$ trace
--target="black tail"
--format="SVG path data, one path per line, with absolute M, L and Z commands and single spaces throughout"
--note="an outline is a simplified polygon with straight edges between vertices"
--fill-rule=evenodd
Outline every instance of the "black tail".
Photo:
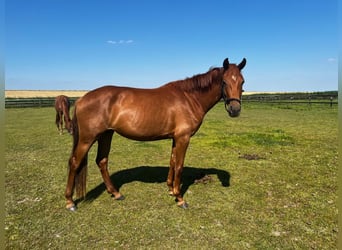
M 86 185 L 87 169 L 88 155 L 88 151 L 81 162 L 75 177 L 75 185 L 76 197 L 79 198 L 84 198 L 86 194 Z M 73 117 L 71 123 L 73 139 L 73 143 L 72 156 L 75 151 L 77 147 L 79 139 L 79 134 L 77 118 L 76 113 L 76 108 L 75 106 Z

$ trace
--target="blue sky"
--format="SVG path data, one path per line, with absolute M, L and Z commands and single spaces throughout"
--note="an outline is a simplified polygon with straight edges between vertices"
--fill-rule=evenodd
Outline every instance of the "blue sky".
M 229 0 L 193 1 L 174 1 L 84 0 L 7 0 L 5 4 L 5 89 L 64 90 L 90 90 L 106 84 L 151 88 L 156 87 L 171 81 L 181 79 L 205 72 L 212 66 L 221 66 L 224 59 L 228 57 L 231 63 L 239 63 L 244 56 L 247 60 L 247 65 L 243 71 L 246 91 L 310 91 L 337 90 L 338 20 L 337 0 L 300 0 L 274 1 L 256 0 L 234 1 Z

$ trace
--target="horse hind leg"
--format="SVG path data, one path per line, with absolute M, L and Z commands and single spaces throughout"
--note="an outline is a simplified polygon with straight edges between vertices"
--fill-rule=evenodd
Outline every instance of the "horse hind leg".
M 63 111 L 61 111 L 60 114 L 61 119 L 60 120 L 61 133 L 63 134 L 64 132 L 64 126 L 63 122 L 64 116 Z
M 63 114 L 60 110 L 58 113 L 58 119 L 59 123 L 58 124 L 58 129 L 61 136 L 63 133 Z
M 76 188 L 77 199 L 85 196 L 86 179 L 87 169 L 87 165 L 88 151 L 91 145 L 85 144 L 78 144 L 71 154 L 69 161 L 69 169 L 66 189 L 65 193 L 65 197 L 67 201 L 66 208 L 72 211 L 76 211 L 76 206 L 72 198 L 73 197 L 74 189 Z
M 59 132 L 59 134 L 61 134 L 60 127 L 60 115 L 58 111 L 56 113 L 55 123 Z
M 108 193 L 112 194 L 115 200 L 123 200 L 124 196 L 120 194 L 120 192 L 116 189 L 111 180 L 109 175 L 108 168 L 108 157 L 110 150 L 112 137 L 114 132 L 113 130 L 107 130 L 99 136 L 98 141 L 98 149 L 97 153 L 96 162 L 99 168 Z
M 174 195 L 173 190 L 174 175 L 174 171 L 176 163 L 176 157 L 175 146 L 175 142 L 173 139 L 172 144 L 172 148 L 170 160 L 170 165 L 167 180 L 167 184 L 169 191 L 169 195 L 173 196 Z

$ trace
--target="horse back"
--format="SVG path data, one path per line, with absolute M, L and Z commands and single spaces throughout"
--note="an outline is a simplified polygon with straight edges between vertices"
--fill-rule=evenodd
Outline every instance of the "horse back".
M 62 108 L 67 108 L 68 111 L 70 107 L 70 103 L 68 97 L 64 95 L 60 95 L 55 98 L 55 108 L 57 111 L 61 111 L 64 109 Z
M 188 104 L 186 98 L 183 94 L 168 88 L 162 87 L 154 89 L 142 89 L 123 87 L 109 86 L 105 86 L 89 92 L 75 103 L 75 109 L 79 125 L 82 126 L 85 133 L 91 133 L 93 137 L 108 129 L 112 129 L 122 135 L 128 138 L 138 140 L 155 140 L 173 137 L 180 129 L 197 130 L 199 121 L 194 121 L 193 117 L 190 113 Z

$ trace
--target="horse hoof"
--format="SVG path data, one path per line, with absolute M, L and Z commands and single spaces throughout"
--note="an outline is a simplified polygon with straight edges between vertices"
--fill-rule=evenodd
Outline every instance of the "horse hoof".
M 116 196 L 113 196 L 115 200 L 121 201 L 125 199 L 125 196 L 121 195 L 120 197 L 116 198 L 114 197 Z
M 188 203 L 187 203 L 184 201 L 182 202 L 178 204 L 177 203 L 178 207 L 179 207 L 183 209 L 187 209 L 189 207 Z
M 69 208 L 68 209 L 69 211 L 74 212 L 77 210 L 77 207 L 74 205 Z

